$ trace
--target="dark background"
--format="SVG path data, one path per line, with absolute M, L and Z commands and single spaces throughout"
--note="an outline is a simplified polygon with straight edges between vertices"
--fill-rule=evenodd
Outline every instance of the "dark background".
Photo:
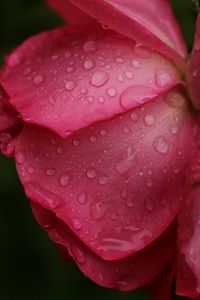
M 68 264 L 62 261 L 52 243 L 38 226 L 33 217 L 16 174 L 14 163 L 11 159 L 5 159 L 0 153 L 0 300 L 52 300 L 56 299 L 61 300 L 89 299 L 96 300 L 145 300 L 149 299 L 148 295 L 142 290 L 126 293 L 105 289 L 95 285 L 85 277 L 81 273 L 74 264 Z M 25 39 L 30 36 L 44 30 L 58 26 L 63 23 L 58 16 L 45 6 L 42 0 L 0 0 L 0 65 L 3 61 L 3 55 Z M 192 8 L 192 0 L 171 0 L 171 2 L 189 49 L 191 50 L 192 46 L 195 27 L 195 14 Z M 184 299 L 184 298 L 174 296 L 173 300 Z

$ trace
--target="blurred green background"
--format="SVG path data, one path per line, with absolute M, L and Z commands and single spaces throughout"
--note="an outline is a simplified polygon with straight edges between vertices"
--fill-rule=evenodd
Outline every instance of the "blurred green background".
M 54 246 L 37 224 L 34 219 L 30 211 L 29 206 L 17 177 L 13 161 L 0 155 L 0 239 L 1 243 L 0 250 L 0 300 L 53 300 L 57 299 L 62 300 L 88 299 L 99 300 L 145 300 L 149 299 L 148 295 L 142 290 L 129 293 L 123 293 L 116 291 L 108 290 L 97 286 L 82 275 L 74 264 L 68 264 L 62 261 L 59 257 Z M 30 36 L 44 30 L 50 29 L 63 23 L 58 16 L 45 6 L 42 0 L 0 0 L 0 65 L 3 61 L 3 55 L 25 39 Z M 189 48 L 191 51 L 195 27 L 195 14 L 192 8 L 192 0 L 170 0 L 179 23 L 180 23 L 183 34 Z M 185 298 L 172 296 L 172 300 Z

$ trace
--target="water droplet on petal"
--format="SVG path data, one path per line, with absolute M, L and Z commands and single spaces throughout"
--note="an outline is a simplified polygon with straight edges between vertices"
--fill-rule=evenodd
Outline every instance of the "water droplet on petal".
M 180 167 L 176 165 L 176 166 L 173 167 L 172 170 L 174 174 L 178 174 L 180 171 Z
M 173 135 L 174 135 L 178 132 L 178 128 L 174 126 L 170 127 L 170 130 Z
M 95 136 L 90 136 L 90 141 L 93 143 L 97 142 L 97 137 Z
M 86 174 L 89 179 L 92 179 L 96 177 L 97 176 L 97 172 L 94 168 L 90 168 L 88 169 Z
M 90 211 L 91 215 L 94 220 L 99 220 L 103 218 L 107 210 L 107 206 L 106 206 L 105 202 L 101 201 L 97 201 L 97 202 L 92 203 L 90 207 Z
M 92 76 L 90 82 L 93 86 L 98 87 L 103 86 L 109 79 L 109 74 L 105 72 L 97 71 L 99 72 L 95 72 Z
M 155 120 L 154 116 L 150 114 L 149 114 L 145 116 L 144 119 L 145 123 L 148 125 L 152 126 L 154 124 Z
M 164 71 L 160 70 L 157 70 L 155 73 L 155 81 L 158 87 L 164 87 L 170 84 L 172 79 L 172 75 L 169 73 L 163 70 Z
M 18 151 L 17 153 L 16 151 L 15 157 L 16 161 L 18 164 L 22 164 L 26 161 L 26 157 L 24 152 L 22 151 Z
M 72 254 L 73 254 L 75 259 L 78 263 L 83 264 L 85 262 L 86 258 L 84 254 L 80 248 L 75 245 L 72 245 L 70 249 L 71 249 Z
M 134 60 L 133 59 L 131 63 L 134 68 L 139 69 L 141 65 L 140 61 L 135 59 Z
M 180 108 L 184 106 L 185 104 L 185 100 L 183 96 L 179 93 L 173 92 L 169 92 L 166 96 L 165 98 L 167 103 L 172 107 L 176 108 Z
M 132 72 L 128 71 L 127 72 L 126 70 L 125 75 L 127 79 L 132 79 L 134 77 Z
M 123 76 L 120 74 L 118 76 L 117 74 L 117 79 L 119 82 L 123 82 L 124 80 Z
M 134 86 L 128 87 L 121 95 L 120 99 L 120 103 L 123 109 L 128 109 L 132 108 L 136 106 L 136 104 L 143 104 L 157 95 L 155 93 L 150 87 L 141 85 L 137 86 L 136 85 Z
M 114 60 L 119 64 L 120 64 L 124 63 L 124 59 L 120 57 L 118 57 Z
M 130 114 L 130 119 L 133 121 L 137 121 L 138 120 L 138 116 L 137 113 L 133 112 Z
M 106 134 L 106 130 L 102 129 L 101 131 L 100 129 L 100 134 L 101 136 L 105 136 Z
M 41 84 L 44 80 L 44 77 L 40 75 L 36 75 L 33 80 L 36 85 L 37 85 Z
M 74 72 L 74 67 L 67 67 L 67 72 L 70 73 Z
M 196 39 L 195 44 L 195 50 L 198 51 L 200 50 L 200 38 L 198 39 Z
M 77 197 L 77 201 L 81 204 L 85 204 L 87 201 L 87 196 L 85 192 L 83 191 L 81 191 L 78 195 Z
M 130 287 L 131 290 L 133 290 L 137 288 L 140 284 L 139 280 L 136 278 L 131 274 L 126 274 L 122 276 L 116 281 L 117 289 L 122 290 L 127 290 L 127 287 Z
M 166 154 L 167 153 L 169 149 L 169 145 L 165 137 L 161 136 L 159 136 L 154 140 L 153 144 L 154 148 L 160 153 L 162 154 Z
M 28 173 L 32 175 L 33 173 L 34 175 L 34 171 L 35 171 L 33 167 L 28 167 L 27 172 L 28 170 Z
M 81 141 L 77 138 L 75 138 L 75 140 L 74 138 L 72 142 L 74 146 L 79 146 L 80 142 Z
M 84 44 L 83 49 L 83 51 L 86 53 L 92 53 L 96 52 L 97 48 L 97 45 L 95 41 L 88 41 Z
M 55 174 L 56 170 L 54 168 L 50 168 L 46 170 L 46 175 L 51 176 L 53 176 Z
M 12 68 L 16 67 L 22 63 L 22 58 L 18 53 L 14 52 L 8 57 L 7 63 L 10 68 Z
M 92 70 L 90 69 L 94 68 L 94 64 L 93 60 L 89 59 L 85 61 L 83 65 L 84 65 L 85 70 Z
M 60 146 L 60 148 L 59 146 L 56 150 L 58 154 L 63 154 L 64 150 L 64 148 Z
M 66 51 L 64 55 L 65 57 L 66 58 L 70 58 L 72 54 L 68 51 Z
M 114 97 L 116 94 L 117 93 L 115 88 L 109 88 L 107 91 L 107 92 L 110 97 Z
M 69 80 L 65 82 L 65 88 L 69 91 L 75 88 L 76 84 L 74 81 Z
M 104 103 L 105 101 L 104 97 L 99 97 L 98 101 L 100 102 L 98 103 Z
M 108 180 L 108 177 L 106 176 L 101 176 L 100 178 L 99 176 L 98 183 L 101 185 L 103 185 L 107 184 Z
M 70 222 L 72 226 L 75 230 L 80 230 L 82 227 L 82 223 L 80 219 L 75 218 L 71 218 L 70 221 Z
M 145 205 L 146 209 L 150 212 L 152 212 L 154 208 L 154 205 L 152 200 L 148 199 L 145 203 Z
M 60 179 L 59 179 L 61 186 L 65 187 L 66 186 L 68 185 L 70 181 L 70 177 L 69 174 L 66 173 L 66 174 L 61 175 Z

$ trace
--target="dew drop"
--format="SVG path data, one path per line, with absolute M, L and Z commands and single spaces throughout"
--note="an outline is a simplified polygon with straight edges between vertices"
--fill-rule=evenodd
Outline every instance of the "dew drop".
M 100 129 L 100 134 L 101 136 L 105 136 L 107 132 L 105 131 L 107 130 L 102 129 L 101 131 Z
M 196 39 L 195 44 L 195 50 L 198 51 L 200 50 L 200 39 Z
M 80 230 L 82 227 L 82 223 L 80 219 L 76 218 L 72 218 L 71 217 L 70 222 L 72 226 L 75 230 Z
M 46 175 L 51 176 L 53 176 L 55 174 L 56 170 L 54 168 L 50 168 L 46 170 Z
M 120 64 L 124 63 L 124 59 L 120 57 L 118 57 L 115 59 L 116 63 Z
M 87 41 L 83 46 L 83 51 L 86 53 L 92 53 L 96 52 L 97 48 L 97 45 L 95 41 Z
M 180 167 L 176 165 L 176 166 L 173 167 L 172 170 L 174 174 L 178 174 L 180 171 Z
M 159 136 L 154 140 L 153 144 L 154 148 L 160 153 L 162 154 L 166 154 L 167 153 L 169 149 L 169 145 L 165 137 L 161 136 Z
M 116 94 L 117 93 L 115 88 L 110 88 L 107 90 L 107 93 L 110 97 L 114 97 Z
M 92 76 L 90 82 L 93 86 L 98 87 L 103 86 L 109 79 L 109 74 L 105 72 L 97 71 L 99 72 L 95 72 Z
M 154 116 L 150 114 L 146 115 L 144 118 L 144 122 L 145 120 L 146 125 L 152 126 L 154 124 L 155 120 Z
M 123 82 L 124 80 L 123 76 L 120 74 L 118 76 L 117 74 L 117 79 L 119 82 Z
M 77 147 L 78 145 L 79 147 L 80 141 L 78 138 L 75 138 L 74 140 L 73 138 L 72 144 Z
M 60 146 L 60 148 L 59 146 L 56 150 L 58 154 L 63 154 L 64 150 L 64 148 Z
M 87 70 L 92 70 L 90 69 L 94 68 L 94 64 L 93 60 L 89 59 L 85 61 L 83 65 L 86 71 Z
M 150 212 L 152 212 L 154 208 L 154 205 L 152 200 L 148 199 L 145 203 L 145 205 L 146 209 Z
M 97 137 L 95 136 L 90 136 L 90 141 L 93 143 L 97 142 Z
M 170 84 L 172 79 L 172 78 L 171 74 L 165 71 L 159 70 L 158 69 L 155 73 L 155 81 L 158 87 L 164 87 Z
M 108 180 L 108 177 L 106 176 L 101 176 L 100 178 L 99 176 L 98 183 L 101 185 L 103 185 L 107 184 Z
M 69 91 L 75 88 L 76 84 L 74 81 L 69 80 L 65 82 L 65 88 Z
M 178 132 L 178 128 L 174 126 L 171 126 L 170 129 L 171 133 L 174 135 Z
M 85 192 L 83 191 L 81 191 L 78 195 L 77 197 L 77 201 L 81 204 L 85 204 L 87 201 L 87 196 Z
M 7 63 L 10 68 L 12 68 L 16 67 L 22 63 L 22 58 L 19 54 L 14 52 L 14 53 L 11 54 L 8 59 Z
M 136 86 L 137 85 L 129 87 L 121 94 L 120 99 L 120 103 L 123 109 L 128 109 L 132 108 L 136 106 L 136 104 L 143 104 L 149 100 L 150 99 L 156 96 L 156 95 L 152 88 L 145 86 L 140 85 Z
M 99 103 L 104 103 L 105 101 L 104 97 L 99 97 L 98 99 Z
M 35 171 L 33 167 L 29 167 L 27 170 L 29 174 L 32 174 L 30 175 L 34 174 L 34 170 Z
M 126 70 L 125 75 L 127 79 L 132 79 L 134 77 L 132 72 L 131 71 L 127 71 Z
M 23 151 L 18 151 L 17 153 L 16 151 L 15 157 L 16 161 L 18 164 L 22 164 L 25 163 L 26 159 L 25 154 Z
M 67 72 L 70 73 L 74 72 L 74 67 L 67 67 Z
M 51 57 L 53 61 L 57 60 L 59 57 L 59 56 L 55 54 L 56 55 L 54 55 Z
M 73 254 L 75 259 L 78 263 L 83 264 L 85 262 L 86 258 L 84 254 L 80 248 L 75 245 L 72 245 L 70 249 L 71 249 L 72 254 Z
M 73 55 L 68 51 L 66 51 L 64 55 L 66 57 L 64 58 L 68 58 L 67 59 L 71 57 Z
M 86 174 L 89 179 L 92 179 L 96 177 L 97 176 L 97 172 L 94 168 L 90 168 L 88 169 Z
M 61 175 L 59 180 L 62 187 L 64 187 L 68 185 L 70 181 L 70 177 L 69 174 L 65 173 L 67 174 L 63 174 Z
M 137 121 L 138 120 L 138 116 L 137 113 L 133 112 L 130 114 L 130 119 L 133 121 Z
M 91 215 L 94 220 L 99 220 L 103 218 L 104 217 L 107 210 L 107 207 L 103 201 L 99 201 L 92 203 L 90 207 L 90 211 Z
M 37 85 L 41 84 L 44 80 L 44 77 L 40 75 L 36 75 L 33 80 L 36 85 Z
M 139 69 L 141 65 L 140 61 L 135 59 L 133 59 L 131 63 L 134 68 Z
M 183 96 L 181 94 L 173 92 L 169 92 L 166 96 L 165 99 L 168 104 L 172 107 L 176 108 L 180 108 L 184 106 L 185 104 L 185 100 Z

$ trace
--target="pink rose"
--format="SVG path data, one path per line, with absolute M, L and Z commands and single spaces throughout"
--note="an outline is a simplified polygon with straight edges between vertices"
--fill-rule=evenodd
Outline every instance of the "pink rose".
M 196 38 L 190 64 L 185 63 L 187 51 L 169 6 L 165 0 L 48 0 L 49 4 L 67 20 L 69 25 L 39 34 L 29 39 L 7 56 L 4 67 L 0 72 L 0 83 L 2 87 L 0 98 L 2 112 L 0 116 L 0 148 L 4 154 L 15 158 L 17 170 L 36 219 L 63 253 L 72 256 L 83 273 L 97 283 L 105 287 L 128 291 L 148 284 L 156 300 L 170 299 L 171 281 L 177 273 L 177 294 L 194 298 L 200 295 L 200 256 L 199 251 L 200 217 L 200 153 L 197 149 L 199 144 L 200 70 L 200 15 L 198 19 Z M 176 245 L 177 215 L 179 224 L 177 250 Z

